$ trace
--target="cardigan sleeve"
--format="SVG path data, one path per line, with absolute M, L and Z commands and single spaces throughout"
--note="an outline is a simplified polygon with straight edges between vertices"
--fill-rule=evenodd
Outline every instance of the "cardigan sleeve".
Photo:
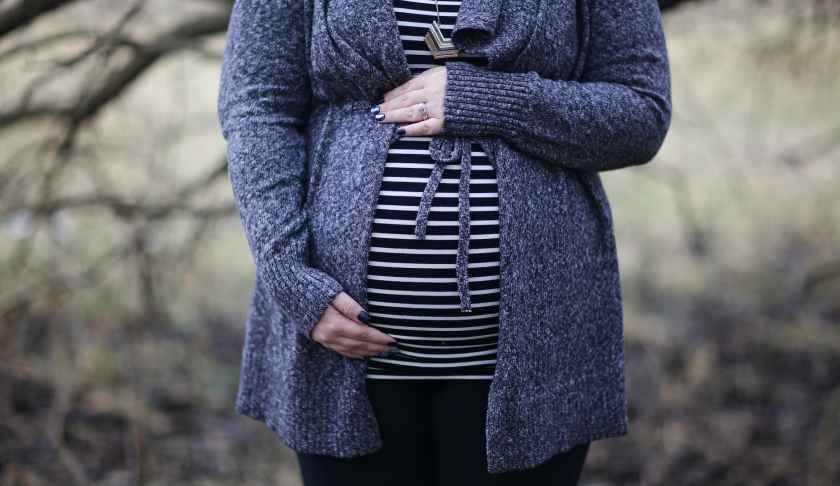
M 309 222 L 304 207 L 307 170 L 306 126 L 311 100 L 303 26 L 302 0 L 236 0 L 232 9 L 224 50 L 217 109 L 223 135 L 227 142 L 229 176 L 240 217 L 257 270 L 270 293 L 302 334 L 311 340 L 311 331 L 342 286 L 330 275 L 309 265 Z
M 671 112 L 670 69 L 660 9 L 656 0 L 589 0 L 590 43 L 584 68 L 579 80 L 555 80 L 543 78 L 535 72 L 511 72 L 495 71 L 460 61 L 447 63 L 447 85 L 444 97 L 443 132 L 460 135 L 499 136 L 524 153 L 568 168 L 587 171 L 608 170 L 643 164 L 653 159 L 663 143 L 670 124 Z

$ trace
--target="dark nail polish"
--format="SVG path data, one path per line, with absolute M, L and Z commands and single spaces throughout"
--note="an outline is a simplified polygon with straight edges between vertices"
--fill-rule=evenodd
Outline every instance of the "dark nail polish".
M 377 105 L 370 109 L 371 113 L 375 114 L 379 112 L 380 110 L 379 106 Z
M 365 310 L 361 310 L 358 315 L 358 319 L 366 324 L 370 322 L 370 318 L 368 312 Z
M 375 119 L 379 121 L 383 120 L 385 116 L 385 114 L 383 113 L 379 113 L 375 115 Z
M 404 127 L 401 127 L 396 130 L 396 133 L 401 136 L 404 135 L 405 135 L 406 131 Z

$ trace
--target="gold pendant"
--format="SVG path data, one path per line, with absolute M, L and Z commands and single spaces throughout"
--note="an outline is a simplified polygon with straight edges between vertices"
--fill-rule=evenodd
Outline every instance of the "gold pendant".
M 459 51 L 452 42 L 452 41 L 444 36 L 436 20 L 433 20 L 431 26 L 425 36 L 425 41 L 431 52 L 434 59 L 457 58 L 459 55 Z

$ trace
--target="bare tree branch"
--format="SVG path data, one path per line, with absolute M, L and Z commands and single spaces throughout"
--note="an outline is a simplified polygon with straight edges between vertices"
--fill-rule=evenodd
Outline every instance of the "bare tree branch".
M 0 129 L 14 124 L 41 118 L 53 118 L 64 119 L 68 124 L 68 132 L 75 132 L 75 127 L 87 119 L 94 117 L 103 107 L 116 98 L 152 66 L 163 57 L 190 46 L 207 36 L 223 33 L 227 27 L 228 17 L 223 13 L 190 20 L 176 26 L 163 34 L 152 44 L 144 44 L 138 41 L 130 42 L 135 48 L 133 58 L 125 65 L 108 73 L 95 90 L 87 96 L 80 96 L 75 106 L 64 106 L 52 103 L 44 103 L 33 106 L 23 105 L 14 110 L 0 114 Z M 125 37 L 119 37 L 120 42 L 125 42 Z
M 19 0 L 9 8 L 0 11 L 0 37 L 1 37 L 17 29 L 27 25 L 40 16 L 54 10 L 76 1 L 77 0 Z

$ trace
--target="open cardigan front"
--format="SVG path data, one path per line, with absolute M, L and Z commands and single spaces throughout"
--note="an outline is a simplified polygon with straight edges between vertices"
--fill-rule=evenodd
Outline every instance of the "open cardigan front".
M 533 467 L 579 443 L 626 434 L 629 430 L 625 384 L 621 292 L 611 210 L 598 172 L 643 164 L 653 159 L 663 143 L 671 118 L 670 73 L 661 16 L 656 0 L 462 0 L 451 39 L 461 51 L 488 57 L 487 67 L 456 60 L 448 62 L 443 133 L 432 137 L 430 153 L 440 161 L 462 156 L 465 143 L 478 141 L 496 169 L 499 193 L 500 263 L 500 328 L 497 363 L 488 398 L 486 446 L 489 473 Z M 376 201 L 389 145 L 396 137 L 397 124 L 380 123 L 368 112 L 385 92 L 411 79 L 390 0 L 236 0 L 232 11 L 221 73 L 218 112 L 227 147 L 230 180 L 257 273 L 248 315 L 236 412 L 264 422 L 290 447 L 301 452 L 352 457 L 374 452 L 383 445 L 366 389 L 364 360 L 347 358 L 312 340 L 310 333 L 335 295 L 343 290 L 366 307 L 366 259 Z

